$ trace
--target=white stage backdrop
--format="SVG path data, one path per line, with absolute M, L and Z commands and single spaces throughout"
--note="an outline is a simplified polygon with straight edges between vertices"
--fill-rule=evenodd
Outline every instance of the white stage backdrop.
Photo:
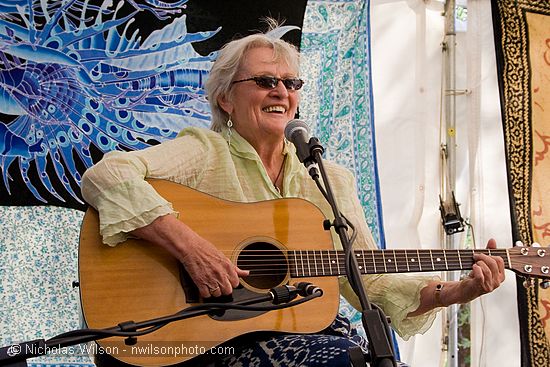
M 371 39 L 375 121 L 384 221 L 388 248 L 440 248 L 441 229 L 439 213 L 441 122 L 442 43 L 444 34 L 443 4 L 436 1 L 396 1 L 374 0 L 371 4 Z M 496 238 L 499 248 L 512 246 L 502 130 L 496 73 L 490 4 L 488 0 L 468 1 L 468 31 L 457 33 L 457 89 L 469 92 L 457 97 L 457 184 L 456 195 L 463 217 L 468 218 L 473 226 L 478 247 L 484 247 L 490 237 Z M 514 273 L 507 272 L 507 280 L 501 288 L 473 304 L 472 366 L 516 367 L 520 365 L 519 331 Z M 445 366 L 446 351 L 442 351 L 442 320 L 438 319 L 428 333 L 400 343 L 401 359 L 414 367 L 428 367 Z

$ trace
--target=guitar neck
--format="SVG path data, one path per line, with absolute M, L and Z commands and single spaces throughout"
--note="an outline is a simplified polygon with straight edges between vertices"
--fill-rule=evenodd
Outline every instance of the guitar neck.
M 483 249 L 481 250 L 355 250 L 354 254 L 362 274 L 402 273 L 465 270 L 470 270 L 475 262 L 473 258 L 474 253 L 502 257 L 506 268 L 510 268 L 509 252 L 505 249 Z M 345 251 L 329 250 L 295 250 L 288 253 L 290 272 L 293 277 L 305 277 L 336 276 L 345 274 Z

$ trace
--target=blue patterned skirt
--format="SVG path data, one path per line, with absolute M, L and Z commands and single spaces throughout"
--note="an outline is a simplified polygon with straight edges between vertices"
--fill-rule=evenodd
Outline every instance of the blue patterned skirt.
M 352 325 L 348 319 L 339 314 L 333 323 L 326 329 L 316 334 L 289 334 L 257 333 L 245 335 L 229 341 L 223 345 L 223 349 L 231 352 L 231 354 L 221 355 L 204 354 L 184 363 L 177 365 L 183 367 L 216 367 L 220 366 L 237 367 L 267 367 L 278 366 L 285 367 L 350 366 L 350 360 L 348 354 L 348 348 L 359 346 L 363 351 L 367 351 L 367 340 L 358 333 L 356 328 Z M 129 366 L 107 355 L 96 355 L 96 365 L 102 367 L 107 366 L 111 367 Z
M 183 366 L 198 366 L 261 367 L 282 366 L 286 367 L 351 366 L 347 350 L 351 347 L 361 347 L 365 353 L 367 349 L 367 341 L 357 331 L 348 320 L 339 314 L 331 326 L 317 334 L 280 334 L 266 333 L 247 335 L 230 341 L 225 345 L 233 348 L 234 354 L 222 356 L 205 355 L 189 362 Z

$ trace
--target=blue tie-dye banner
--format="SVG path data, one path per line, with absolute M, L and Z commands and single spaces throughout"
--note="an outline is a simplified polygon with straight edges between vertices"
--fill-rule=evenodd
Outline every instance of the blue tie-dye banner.
M 173 137 L 185 126 L 209 126 L 210 113 L 203 86 L 219 46 L 236 34 L 245 34 L 260 27 L 259 17 L 271 14 L 285 19 L 291 24 L 301 25 L 306 1 L 268 1 L 259 6 L 253 1 L 222 2 L 181 0 L 176 2 L 148 1 L 137 2 L 71 1 L 17 1 L 0 2 L 0 111 L 3 115 L 0 127 L 0 145 L 2 176 L 0 183 L 0 205 L 56 205 L 83 209 L 84 205 L 79 192 L 82 172 L 109 151 L 141 149 Z M 238 23 L 227 21 L 228 9 L 248 13 Z M 187 21 L 200 17 L 200 23 Z M 197 29 L 188 30 L 188 24 Z M 196 44 L 203 54 L 195 50 Z
M 383 244 L 383 238 L 375 155 L 370 70 L 369 23 L 369 3 L 363 0 L 262 0 L 125 1 L 27 1 L 9 0 L 0 2 L 0 163 L 0 313 L 0 346 L 13 342 L 52 336 L 79 327 L 78 291 L 69 285 L 77 278 L 78 234 L 84 207 L 79 190 L 81 174 L 107 151 L 140 149 L 173 137 L 185 126 L 208 126 L 210 113 L 203 89 L 204 81 L 221 45 L 236 35 L 244 35 L 264 28 L 259 17 L 270 16 L 303 29 L 289 33 L 284 37 L 302 49 L 302 76 L 306 80 L 299 115 L 310 124 L 327 149 L 326 155 L 356 172 L 357 183 L 369 226 L 378 242 Z M 86 364 L 88 359 L 40 358 L 36 362 Z M 353 316 L 351 308 L 344 306 L 343 312 Z

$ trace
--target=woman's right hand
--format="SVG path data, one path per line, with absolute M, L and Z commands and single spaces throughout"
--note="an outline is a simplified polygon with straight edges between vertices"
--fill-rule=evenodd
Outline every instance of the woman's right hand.
M 235 265 L 220 251 L 211 243 L 200 236 L 189 227 L 172 215 L 166 215 L 158 218 L 150 224 L 141 228 L 131 231 L 133 235 L 159 245 L 167 250 L 181 262 L 198 289 L 201 297 L 205 298 L 231 294 L 234 288 L 239 285 L 239 277 L 247 276 L 250 272 L 240 269 Z

